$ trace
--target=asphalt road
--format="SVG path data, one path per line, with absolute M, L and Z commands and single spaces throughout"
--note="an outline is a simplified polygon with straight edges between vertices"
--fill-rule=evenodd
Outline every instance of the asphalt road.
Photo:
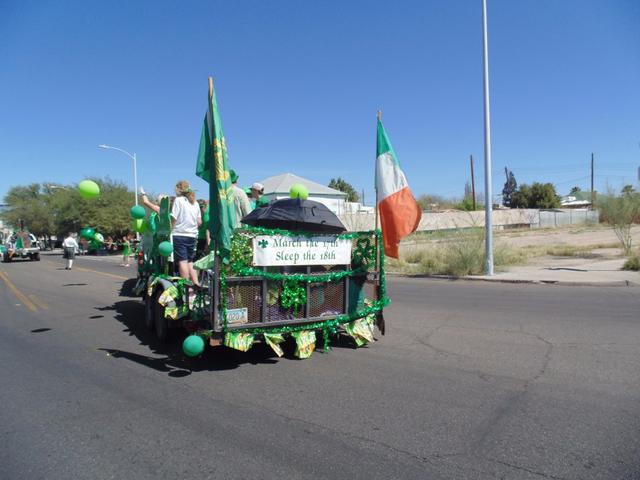
M 422 279 L 389 279 L 393 304 L 386 312 L 388 334 L 372 345 L 356 350 L 345 339 L 328 354 L 316 352 L 310 360 L 279 359 L 262 345 L 246 353 L 210 348 L 201 359 L 189 360 L 182 357 L 178 341 L 164 348 L 144 330 L 142 304 L 128 295 L 122 281 L 135 272 L 102 259 L 79 258 L 73 271 L 65 271 L 60 256 L 43 255 L 43 261 L 0 264 L 0 479 L 179 479 L 202 478 L 319 479 L 640 479 L 640 288 L 605 288 L 451 282 Z

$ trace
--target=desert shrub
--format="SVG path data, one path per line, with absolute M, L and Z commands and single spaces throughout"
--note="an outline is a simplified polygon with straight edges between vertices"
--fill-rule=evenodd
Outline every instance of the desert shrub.
M 461 276 L 481 273 L 484 268 L 484 236 L 475 232 L 460 232 L 460 234 L 452 241 L 444 246 L 444 254 L 445 274 L 456 276 Z
M 613 229 L 627 256 L 631 253 L 632 243 L 631 228 L 634 223 L 640 223 L 640 194 L 636 192 L 627 192 L 617 196 L 610 191 L 607 195 L 603 195 L 598 198 L 597 207 L 600 213 L 600 221 L 609 224 Z
M 526 250 L 508 245 L 504 243 L 496 243 L 494 246 L 494 250 L 493 254 L 494 258 L 494 267 L 500 267 L 512 265 L 520 265 L 526 263 L 528 256 Z
M 449 234 L 446 239 L 440 239 L 436 242 L 416 246 L 403 251 L 401 261 L 391 264 L 409 273 L 436 274 L 452 275 L 456 277 L 483 273 L 485 265 L 485 248 L 484 231 L 480 229 L 468 229 Z M 494 267 L 525 263 L 527 257 L 525 250 L 515 248 L 503 243 L 494 243 Z
M 624 270 L 636 271 L 640 271 L 640 255 L 636 253 L 637 254 L 632 254 L 625 262 L 622 268 Z

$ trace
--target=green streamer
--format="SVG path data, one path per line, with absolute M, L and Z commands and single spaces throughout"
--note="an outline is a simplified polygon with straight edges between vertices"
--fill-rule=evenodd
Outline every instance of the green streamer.
M 306 288 L 300 285 L 300 283 L 294 280 L 288 279 L 283 282 L 283 290 L 280 296 L 280 304 L 285 309 L 292 309 L 297 313 L 299 312 L 300 308 L 306 305 L 307 299 Z

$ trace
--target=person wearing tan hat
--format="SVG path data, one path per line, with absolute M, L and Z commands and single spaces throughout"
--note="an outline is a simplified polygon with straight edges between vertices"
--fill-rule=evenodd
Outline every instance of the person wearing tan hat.
M 178 182 L 175 189 L 176 197 L 171 210 L 172 226 L 172 240 L 174 248 L 174 260 L 178 265 L 180 275 L 182 278 L 189 279 L 197 286 L 198 282 L 197 274 L 193 267 L 193 263 L 196 252 L 196 245 L 198 234 L 198 228 L 202 222 L 200 206 L 196 201 L 195 192 L 191 188 L 189 182 L 184 180 Z

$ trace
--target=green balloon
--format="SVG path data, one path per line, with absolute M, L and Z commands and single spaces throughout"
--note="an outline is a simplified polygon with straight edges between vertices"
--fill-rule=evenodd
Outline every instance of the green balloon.
M 148 225 L 147 221 L 143 219 L 134 219 L 132 222 L 132 229 L 136 232 L 140 233 L 144 233 L 147 229 Z
M 98 184 L 91 180 L 84 180 L 79 183 L 78 188 L 80 195 L 84 198 L 89 199 L 93 199 L 99 196 L 100 192 L 100 188 Z
M 159 244 L 158 249 L 160 255 L 166 257 L 168 257 L 173 251 L 173 246 L 171 242 L 167 241 L 164 241 Z
M 131 206 L 130 213 L 133 219 L 143 219 L 146 215 L 146 213 L 145 208 L 139 205 L 136 205 L 132 207 Z
M 104 239 L 103 235 L 99 233 L 95 233 L 93 240 L 94 240 L 99 243 L 104 243 Z
M 87 228 L 82 229 L 80 233 L 81 237 L 87 240 L 91 240 L 94 238 L 95 234 L 96 233 L 94 229 L 90 227 L 85 227 Z
M 306 200 L 308 197 L 308 190 L 304 185 L 300 184 L 295 184 L 291 186 L 290 191 L 290 198 L 294 199 L 298 198 L 302 200 Z
M 195 335 L 191 335 L 186 337 L 182 346 L 184 354 L 190 357 L 194 357 L 199 355 L 203 352 L 205 347 L 205 343 L 201 336 Z

